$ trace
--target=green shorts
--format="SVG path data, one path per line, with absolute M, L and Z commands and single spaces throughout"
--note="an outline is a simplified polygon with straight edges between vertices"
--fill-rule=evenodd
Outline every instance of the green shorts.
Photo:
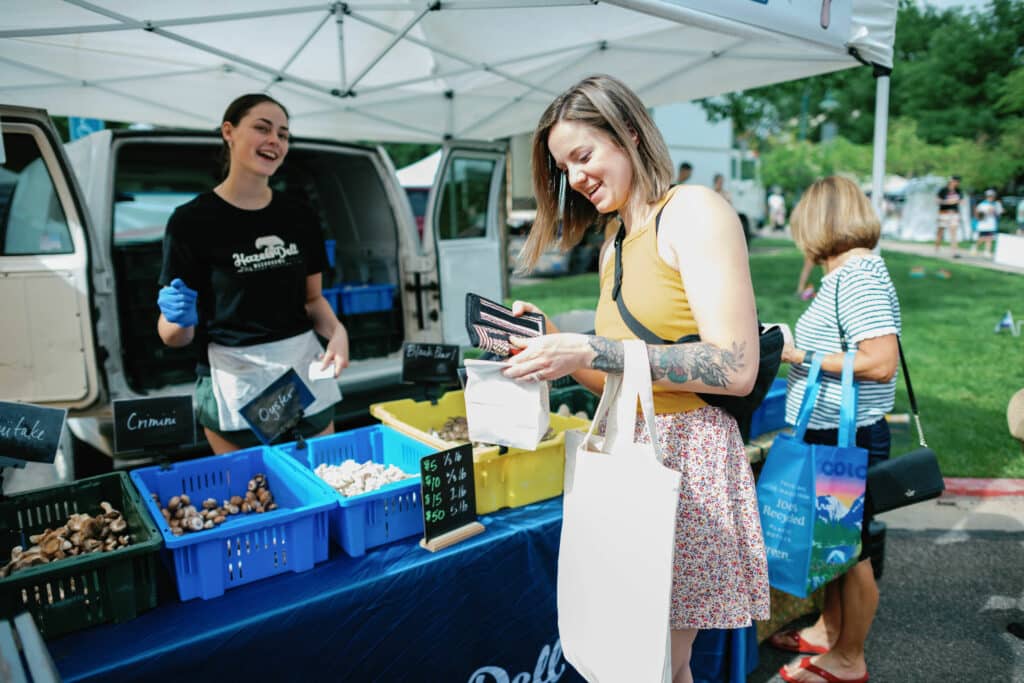
M 239 447 L 244 448 L 261 445 L 260 441 L 251 430 L 224 431 L 219 428 L 219 414 L 213 389 L 211 376 L 200 376 L 196 382 L 195 395 L 195 402 L 198 421 L 204 428 L 209 429 Z M 306 439 L 323 432 L 334 420 L 334 406 L 320 412 L 303 417 L 296 429 Z M 294 440 L 294 436 L 289 432 L 278 437 L 275 442 L 285 442 Z

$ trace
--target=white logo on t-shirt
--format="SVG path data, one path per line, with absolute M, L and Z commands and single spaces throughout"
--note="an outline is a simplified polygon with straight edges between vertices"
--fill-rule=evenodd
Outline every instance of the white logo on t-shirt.
M 269 268 L 284 264 L 292 256 L 296 256 L 300 253 L 297 244 L 293 243 L 287 244 L 279 237 L 275 235 L 260 236 L 255 241 L 256 252 L 248 254 L 236 251 L 233 255 L 234 262 L 237 272 L 250 272 Z

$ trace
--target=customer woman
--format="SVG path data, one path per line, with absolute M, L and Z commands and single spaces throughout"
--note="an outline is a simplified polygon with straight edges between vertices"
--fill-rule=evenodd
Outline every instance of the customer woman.
M 636 337 L 623 320 L 613 299 L 615 249 L 610 238 L 621 226 L 622 297 L 632 315 L 664 340 L 699 333 L 699 343 L 648 345 L 658 434 L 665 465 L 683 473 L 677 512 L 670 627 L 673 681 L 692 681 L 689 666 L 691 645 L 699 629 L 745 627 L 769 615 L 767 572 L 752 476 L 735 419 L 722 409 L 708 405 L 695 392 L 746 395 L 752 388 L 759 362 L 758 329 L 743 230 L 736 214 L 722 197 L 706 187 L 683 185 L 672 188 L 672 165 L 666 145 L 639 98 L 621 82 L 606 76 L 593 76 L 580 82 L 555 99 L 542 115 L 533 140 L 534 188 L 538 205 L 537 217 L 523 252 L 524 265 L 530 268 L 554 241 L 567 248 L 579 242 L 591 225 L 610 227 L 602 253 L 595 335 L 559 333 L 549 322 L 551 334 L 528 340 L 512 338 L 523 350 L 512 357 L 507 376 L 550 381 L 569 374 L 596 393 L 601 391 L 606 373 L 623 373 L 623 340 Z M 562 177 L 568 182 L 564 206 L 557 205 Z M 512 310 L 539 312 L 531 303 L 516 302 Z M 559 239 L 558 213 L 564 213 Z M 636 434 L 647 436 L 641 423 Z
M 165 344 L 176 348 L 195 342 L 198 348 L 196 401 L 199 421 L 216 454 L 258 443 L 238 410 L 292 367 L 316 397 L 295 429 L 305 437 L 333 432 L 333 406 L 341 397 L 335 380 L 310 380 L 310 362 L 319 359 L 322 370 L 332 365 L 335 378 L 348 363 L 348 334 L 321 293 L 322 273 L 328 265 L 319 223 L 307 207 L 270 187 L 269 180 L 285 160 L 289 145 L 289 118 L 284 106 L 265 94 L 246 94 L 232 101 L 223 115 L 221 130 L 228 167 L 223 182 L 176 209 L 168 222 L 160 282 L 158 331 Z M 313 330 L 329 341 L 324 350 Z
M 893 408 L 901 317 L 896 292 L 882 257 L 872 252 L 880 236 L 880 224 L 867 197 L 849 179 L 830 177 L 812 184 L 790 216 L 793 238 L 803 253 L 826 271 L 818 293 L 796 324 L 794 344 L 785 346 L 782 359 L 792 365 L 788 376 L 786 422 L 795 423 L 802 400 L 812 356 L 822 357 L 823 383 L 804 440 L 810 443 L 837 444 L 841 395 L 840 378 L 844 359 L 843 340 L 855 352 L 854 369 L 858 387 L 856 445 L 868 450 L 870 464 L 889 458 L 890 434 L 884 415 Z M 768 641 L 777 648 L 811 655 L 781 669 L 785 681 L 845 683 L 868 681 L 864 645 L 880 599 L 870 561 L 863 553 L 860 562 L 826 586 L 824 609 L 816 623 L 806 629 L 778 632 Z M 862 528 L 862 540 L 866 540 L 871 518 L 871 498 L 867 495 Z

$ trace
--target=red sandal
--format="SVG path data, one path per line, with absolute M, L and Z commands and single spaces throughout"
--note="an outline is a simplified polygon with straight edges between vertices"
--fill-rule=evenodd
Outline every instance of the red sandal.
M 797 629 L 778 632 L 769 637 L 768 644 L 775 649 L 802 654 L 822 654 L 828 652 L 829 648 L 825 646 L 821 646 L 810 643 L 803 638 Z M 795 646 L 789 641 L 795 641 Z
M 822 668 L 815 665 L 810 662 L 810 657 L 805 657 L 800 661 L 799 668 L 804 669 L 830 683 L 866 683 L 870 680 L 867 671 L 863 676 L 855 678 L 841 678 Z M 788 683 L 802 683 L 788 674 L 785 667 L 781 667 L 779 672 L 782 679 Z

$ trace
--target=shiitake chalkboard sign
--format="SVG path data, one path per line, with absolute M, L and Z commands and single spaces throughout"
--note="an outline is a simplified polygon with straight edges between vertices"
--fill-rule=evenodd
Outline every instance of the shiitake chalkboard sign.
M 403 382 L 444 385 L 455 385 L 459 384 L 458 369 L 460 358 L 459 347 L 455 345 L 419 343 L 413 343 L 405 342 L 402 348 L 402 373 L 401 378 Z
M 257 437 L 265 444 L 270 444 L 274 439 L 296 426 L 301 419 L 305 408 L 314 402 L 314 395 L 294 370 L 290 368 L 255 398 L 240 409 L 241 414 Z
M 67 410 L 44 407 L 27 403 L 5 402 L 0 401 L 0 467 L 9 466 L 22 466 L 24 462 L 53 463 L 57 453 L 66 416 Z
M 113 401 L 114 437 L 114 451 L 118 453 L 167 447 L 174 447 L 196 443 L 196 432 L 192 396 L 185 395 L 136 399 L 123 399 Z
M 472 445 L 467 443 L 455 448 L 423 457 L 420 461 L 422 508 L 424 519 L 424 539 L 420 541 L 421 546 L 433 552 L 481 532 L 485 529 L 477 520 Z

